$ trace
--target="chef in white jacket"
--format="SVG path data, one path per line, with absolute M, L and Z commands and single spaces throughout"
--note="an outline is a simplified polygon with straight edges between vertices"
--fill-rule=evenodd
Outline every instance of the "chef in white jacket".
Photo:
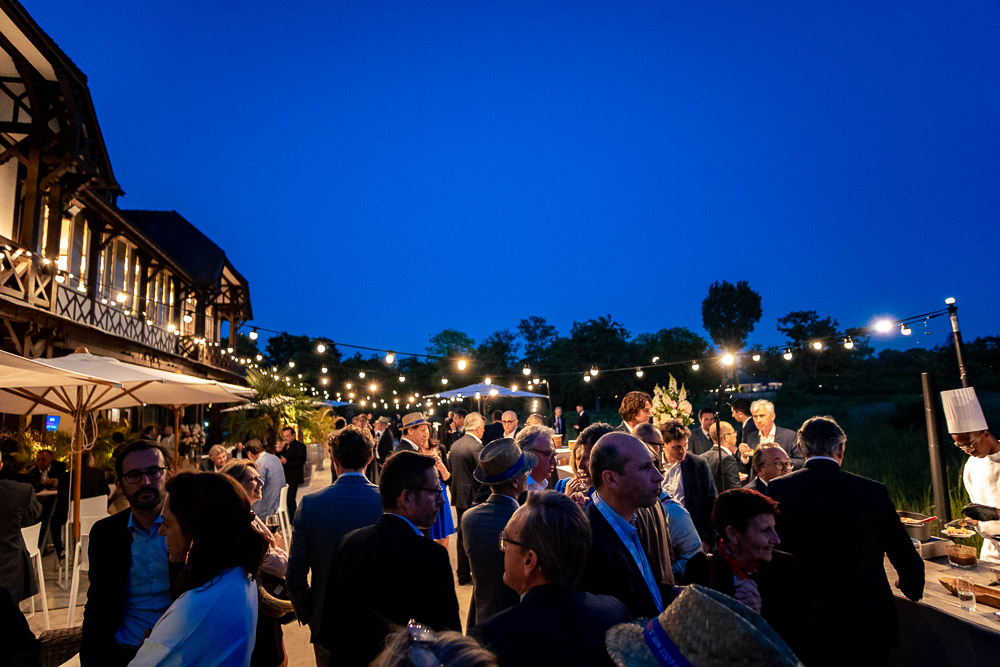
M 991 434 L 973 388 L 965 388 L 942 392 L 942 399 L 949 432 L 957 446 L 970 456 L 964 468 L 963 479 L 966 490 L 973 504 L 962 509 L 964 513 L 971 518 L 978 520 L 977 529 L 984 539 L 979 559 L 1000 565 L 1000 542 L 991 536 L 1000 536 L 1000 517 L 996 508 L 1000 507 L 1000 442 Z

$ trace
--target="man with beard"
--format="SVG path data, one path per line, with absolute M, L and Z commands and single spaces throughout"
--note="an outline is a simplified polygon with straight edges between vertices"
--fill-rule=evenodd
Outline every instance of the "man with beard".
M 170 453 L 153 441 L 139 440 L 126 446 L 116 459 L 116 486 L 128 501 L 129 508 L 95 523 L 90 532 L 89 561 L 89 587 L 84 615 L 80 653 L 81 665 L 109 666 L 126 665 L 134 658 L 146 634 L 171 604 L 171 584 L 176 574 L 168 563 L 166 539 L 158 533 L 162 523 L 161 510 L 165 497 L 165 485 L 170 473 Z

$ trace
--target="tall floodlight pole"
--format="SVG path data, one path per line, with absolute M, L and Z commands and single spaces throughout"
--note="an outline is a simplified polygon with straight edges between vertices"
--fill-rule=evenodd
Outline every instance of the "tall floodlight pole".
M 956 301 L 954 297 L 950 297 L 945 300 L 947 305 L 954 337 L 954 342 L 960 375 L 960 380 L 963 388 L 969 387 L 966 369 L 964 363 L 962 353 L 962 339 L 958 321 Z

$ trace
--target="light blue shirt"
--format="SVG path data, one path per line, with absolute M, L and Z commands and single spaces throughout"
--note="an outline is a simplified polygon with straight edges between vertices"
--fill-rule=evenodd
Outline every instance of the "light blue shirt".
M 148 533 L 135 523 L 134 516 L 130 513 L 127 527 L 131 535 L 131 561 L 129 569 L 125 602 L 121 624 L 115 635 L 115 641 L 124 646 L 138 647 L 142 642 L 146 632 L 153 627 L 171 604 L 168 555 L 165 537 L 158 535 L 159 528 L 162 523 L 162 516 L 157 517 Z
M 427 537 L 424 531 L 423 531 L 404 516 L 391 512 L 386 512 L 386 514 L 390 514 L 399 518 L 405 521 L 416 533 L 422 537 Z
M 595 491 L 591 498 L 596 508 L 609 523 L 635 561 L 644 579 L 655 604 L 658 612 L 662 612 L 664 607 L 657 582 L 653 574 L 646 555 L 639 540 L 637 530 L 631 523 L 620 516 L 605 502 L 600 498 L 599 493 Z
M 701 551 L 701 540 L 688 511 L 684 507 L 665 492 L 661 492 L 660 501 L 666 514 L 672 552 L 672 570 L 676 581 L 683 580 L 687 562 L 695 555 Z
M 664 490 L 678 502 L 684 505 L 685 496 L 683 486 L 681 461 L 674 464 L 666 464 L 664 475 L 664 479 L 661 485 L 662 490 Z
M 280 493 L 286 482 L 283 466 L 278 458 L 268 452 L 262 452 L 256 461 L 259 475 L 264 485 L 261 499 L 252 505 L 252 509 L 256 515 L 264 519 L 277 513 L 280 500 Z

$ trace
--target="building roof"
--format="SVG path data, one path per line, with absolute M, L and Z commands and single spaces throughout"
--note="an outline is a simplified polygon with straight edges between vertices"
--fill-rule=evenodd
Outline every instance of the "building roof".
M 223 250 L 185 218 L 175 211 L 121 210 L 122 215 L 152 241 L 201 288 L 220 288 L 223 272 L 227 269 L 246 287 L 247 282 L 230 263 Z

